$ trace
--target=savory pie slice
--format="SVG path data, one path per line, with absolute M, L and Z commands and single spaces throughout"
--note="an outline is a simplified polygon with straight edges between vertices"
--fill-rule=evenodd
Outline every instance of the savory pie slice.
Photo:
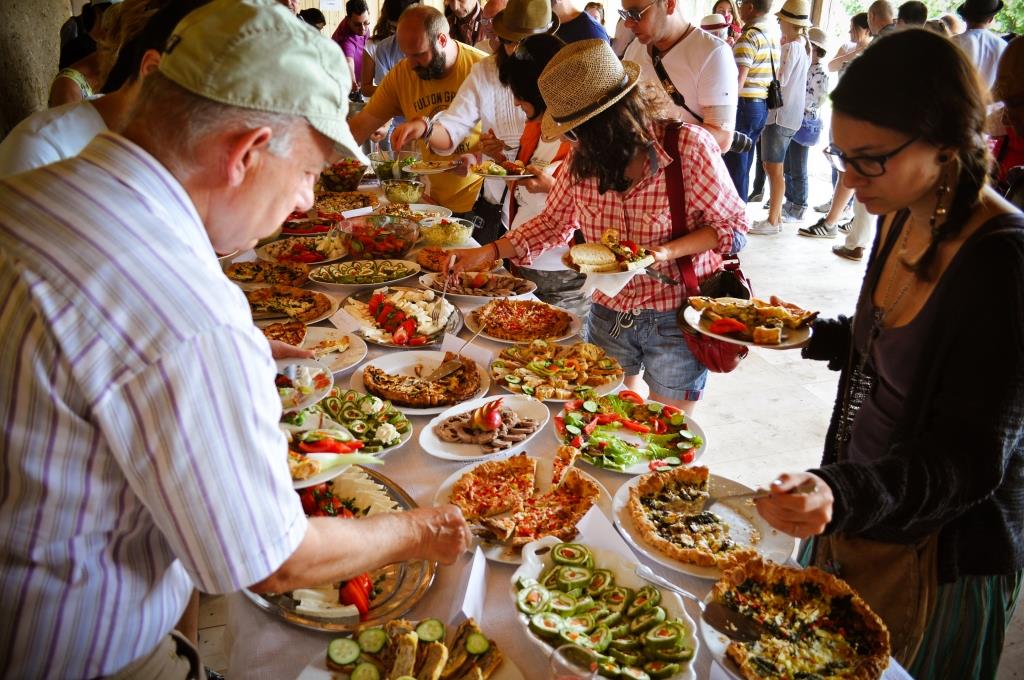
M 563 541 L 571 541 L 577 534 L 576 525 L 599 498 L 600 490 L 596 484 L 576 468 L 569 468 L 561 484 L 542 495 L 527 499 L 523 508 L 506 518 L 483 521 L 484 526 L 493 531 L 498 540 L 511 546 L 518 547 L 547 536 L 554 536 Z
M 534 492 L 537 461 L 522 453 L 503 460 L 485 462 L 473 468 L 457 480 L 451 491 L 449 502 L 460 508 L 467 520 L 489 517 L 521 508 Z
M 265 336 L 270 340 L 277 340 L 293 346 L 301 346 L 307 333 L 307 325 L 299 321 L 292 320 L 286 322 L 270 324 L 262 329 Z
M 758 558 L 753 558 L 727 571 L 711 590 L 711 599 L 763 623 L 768 632 L 755 642 L 730 642 L 725 654 L 739 667 L 742 676 L 750 680 L 769 678 L 838 678 L 857 680 L 874 680 L 880 677 L 889 663 L 890 647 L 889 633 L 883 622 L 845 581 L 816 568 L 798 569 L 777 564 Z
M 319 358 L 332 353 L 341 353 L 346 351 L 349 347 L 351 342 L 348 335 L 341 335 L 335 336 L 331 336 L 311 346 L 305 348 L 314 352 L 315 357 Z
M 656 472 L 643 476 L 635 486 L 630 488 L 629 512 L 643 540 L 671 558 L 687 563 L 703 566 L 725 568 L 757 555 L 753 550 L 741 547 L 730 537 L 728 524 L 717 514 L 702 510 L 708 495 L 709 470 L 705 467 L 676 467 L 669 472 Z
M 481 384 L 481 378 L 476 365 L 471 359 L 447 351 L 443 362 L 458 360 L 463 366 L 447 377 L 432 381 L 414 376 L 389 374 L 371 364 L 365 367 L 363 376 L 364 384 L 369 393 L 399 405 L 411 408 L 429 408 L 457 403 L 465 400 L 476 394 Z
M 310 323 L 323 316 L 331 310 L 331 300 L 326 294 L 289 286 L 276 285 L 245 292 L 253 314 L 278 313 L 304 323 Z
M 321 469 L 320 463 L 297 452 L 289 449 L 288 454 L 288 462 L 290 471 L 293 480 L 305 480 L 319 473 Z
M 254 260 L 256 261 L 234 263 L 225 268 L 225 273 L 229 279 L 241 283 L 260 283 L 293 286 L 301 286 L 308 281 L 309 268 L 305 264 L 297 263 L 277 263 L 264 260 Z
M 556 451 L 555 457 L 553 462 L 552 477 L 552 487 L 557 487 L 564 479 L 567 473 L 581 454 L 580 449 L 570 446 L 559 446 Z

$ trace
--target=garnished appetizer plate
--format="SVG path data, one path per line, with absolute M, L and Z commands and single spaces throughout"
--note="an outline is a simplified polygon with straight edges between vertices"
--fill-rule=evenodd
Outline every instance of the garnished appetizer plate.
M 451 407 L 433 419 L 420 431 L 419 442 L 425 452 L 437 458 L 467 462 L 501 457 L 517 453 L 527 447 L 548 421 L 549 409 L 537 399 L 523 395 L 511 395 L 502 397 L 485 397 Z
M 360 290 L 348 296 L 343 303 L 345 311 L 362 325 L 356 332 L 368 342 L 385 347 L 398 348 L 413 348 L 439 344 L 446 332 L 456 336 L 463 326 L 462 315 L 458 308 L 434 292 L 415 288 L 393 286 Z M 436 306 L 443 308 L 439 320 L 435 323 L 431 314 Z
M 309 272 L 309 280 L 329 288 L 348 289 L 346 288 L 385 285 L 397 282 L 419 273 L 421 268 L 418 263 L 404 260 L 357 260 L 319 266 Z
M 511 300 L 529 299 L 538 287 L 534 282 L 509 275 L 495 274 L 488 272 L 466 272 L 459 275 L 458 283 L 449 282 L 447 292 L 452 299 L 472 304 L 481 304 L 492 298 L 506 298 Z M 439 273 L 426 273 L 418 279 L 424 287 L 441 293 L 445 287 L 444 276 Z

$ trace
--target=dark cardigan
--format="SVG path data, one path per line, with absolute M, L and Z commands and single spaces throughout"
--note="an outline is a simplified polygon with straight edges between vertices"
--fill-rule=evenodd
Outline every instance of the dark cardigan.
M 897 543 L 912 542 L 939 530 L 939 582 L 948 584 L 962 575 L 1008 574 L 1024 568 L 1024 215 L 1016 214 L 992 219 L 968 239 L 933 291 L 940 306 L 926 343 L 922 345 L 920 365 L 907 396 L 905 412 L 895 425 L 886 455 L 868 464 L 842 461 L 839 435 L 869 393 L 873 379 L 870 364 L 859 374 L 850 318 L 817 321 L 805 358 L 827 360 L 831 369 L 843 371 L 820 469 L 811 471 L 825 479 L 834 494 L 833 518 L 826 531 Z M 880 234 L 875 242 L 861 294 L 870 296 L 878 276 L 874 264 L 879 261 Z M 848 385 L 852 387 L 851 408 L 844 408 Z

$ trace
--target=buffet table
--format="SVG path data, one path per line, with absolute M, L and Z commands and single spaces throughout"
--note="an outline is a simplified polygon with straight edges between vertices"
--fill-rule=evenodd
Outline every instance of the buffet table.
M 433 586 L 406 615 L 413 620 L 432 617 L 456 623 L 465 600 L 477 601 L 468 607 L 482 629 L 520 670 L 524 678 L 532 680 L 548 677 L 548 659 L 529 638 L 529 634 L 518 620 L 516 606 L 510 594 L 510 582 L 516 567 L 489 561 L 483 568 L 483 583 L 466 584 L 475 555 L 468 552 L 455 565 L 439 567 Z M 257 608 L 244 594 L 237 593 L 228 597 L 228 617 L 225 636 L 225 651 L 229 658 L 228 677 L 270 679 L 296 678 L 311 661 L 325 655 L 327 644 L 336 634 L 315 632 L 295 627 Z M 415 429 L 412 439 L 399 449 L 386 455 L 379 471 L 397 483 L 420 505 L 430 505 L 441 482 L 467 464 L 442 460 L 428 454 L 419 446 L 419 433 L 432 416 L 410 416 Z M 708 593 L 713 582 L 674 572 L 638 555 L 633 555 L 658 573 L 701 597 Z M 531 456 L 551 459 L 557 445 L 551 420 L 526 448 Z M 730 677 L 712 658 L 703 645 L 692 663 L 697 679 Z M 584 469 L 595 478 L 613 495 L 631 476 L 583 465 Z M 473 345 L 496 353 L 507 346 L 481 337 Z M 894 661 L 884 677 L 890 680 L 910 678 Z M 395 351 L 370 344 L 366 361 Z M 337 384 L 347 389 L 352 370 L 361 370 L 358 366 L 334 377 Z M 687 602 L 687 610 L 694 621 L 700 617 L 697 607 Z M 489 395 L 498 396 L 508 393 L 492 385 Z M 562 404 L 549 404 L 553 417 Z M 458 304 L 464 314 L 474 307 Z M 469 339 L 470 333 L 464 328 L 460 336 Z M 714 432 L 709 432 L 708 438 L 713 446 Z M 419 285 L 410 278 L 404 285 Z

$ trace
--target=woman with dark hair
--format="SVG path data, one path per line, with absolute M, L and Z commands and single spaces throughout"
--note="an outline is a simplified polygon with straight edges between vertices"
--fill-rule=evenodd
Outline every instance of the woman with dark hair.
M 849 68 L 832 95 L 834 142 L 826 152 L 868 211 L 879 216 L 879 227 L 854 317 L 818 321 L 805 355 L 841 371 L 839 390 L 820 468 L 781 476 L 772 484 L 776 494 L 757 503 L 761 514 L 775 529 L 806 539 L 804 558 L 845 578 L 886 622 L 894 655 L 915 678 L 993 678 L 1024 569 L 1024 217 L 986 184 L 990 158 L 984 131 L 987 98 L 967 57 L 948 40 L 926 29 L 908 29 L 877 40 Z M 786 494 L 808 478 L 817 484 L 810 494 Z
M 510 208 L 510 229 L 516 228 L 543 211 L 547 196 L 554 184 L 554 179 L 569 151 L 569 144 L 561 139 L 546 141 L 541 137 L 541 119 L 546 107 L 538 85 L 538 80 L 545 67 L 565 44 L 560 38 L 548 33 L 529 37 L 522 41 L 511 55 L 500 63 L 498 71 L 500 82 L 511 90 L 515 104 L 525 113 L 527 119 L 518 147 L 517 160 L 522 161 L 533 178 L 516 182 L 512 194 L 513 199 Z
M 728 25 L 726 42 L 730 45 L 733 45 L 741 31 L 741 26 L 739 20 L 739 15 L 733 0 L 718 0 L 712 7 L 711 13 L 722 15 Z
M 485 270 L 497 256 L 528 265 L 545 250 L 569 243 L 575 230 L 580 228 L 587 242 L 597 243 L 606 229 L 617 229 L 620 238 L 645 247 L 655 256 L 654 270 L 679 281 L 690 268 L 700 281 L 720 269 L 722 253 L 732 252 L 734 227 L 746 232 L 745 209 L 734 188 L 714 138 L 702 128 L 686 124 L 667 124 L 655 118 L 664 103 L 638 88 L 639 65 L 618 60 L 606 41 L 595 39 L 568 44 L 555 55 L 537 80 L 546 108 L 541 121 L 542 138 L 549 141 L 563 138 L 573 145 L 564 170 L 556 180 L 542 213 L 492 244 L 478 248 L 457 251 L 456 269 Z M 641 386 L 640 369 L 654 399 L 692 410 L 703 389 L 708 371 L 691 355 L 674 315 L 684 298 L 684 287 L 668 285 L 647 276 L 636 276 L 614 296 L 596 291 L 588 322 L 588 340 L 601 346 L 623 364 L 631 390 Z M 674 236 L 668 185 L 679 178 L 684 190 L 674 193 L 686 208 L 676 214 L 679 236 Z

